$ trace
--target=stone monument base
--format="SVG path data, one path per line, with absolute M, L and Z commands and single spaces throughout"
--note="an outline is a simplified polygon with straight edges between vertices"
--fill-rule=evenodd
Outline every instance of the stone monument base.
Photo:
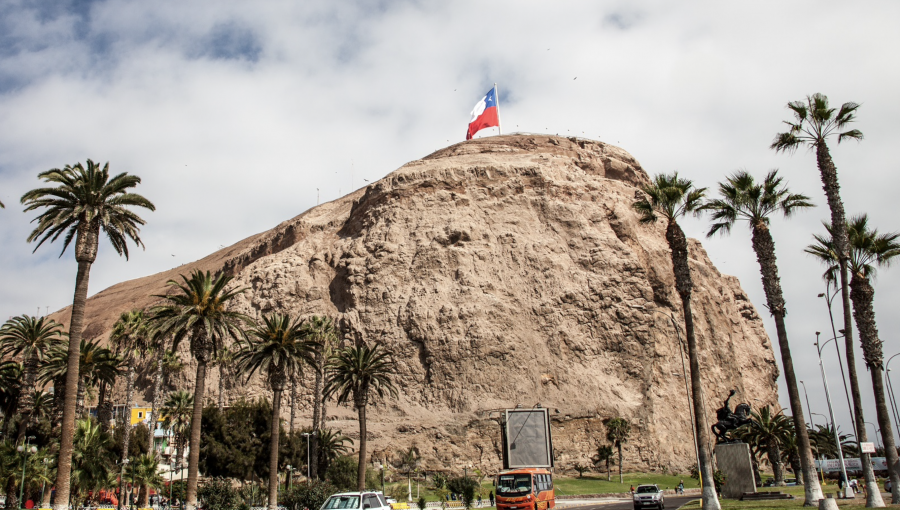
M 726 475 L 726 482 L 722 489 L 722 497 L 733 499 L 739 499 L 744 493 L 756 493 L 756 487 L 751 458 L 749 445 L 745 443 L 731 443 L 727 444 L 718 444 L 714 447 L 718 469 Z

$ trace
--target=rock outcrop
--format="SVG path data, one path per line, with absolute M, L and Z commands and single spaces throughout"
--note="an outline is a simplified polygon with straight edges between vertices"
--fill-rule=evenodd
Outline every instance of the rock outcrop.
M 641 225 L 631 205 L 648 176 L 631 154 L 601 142 L 541 135 L 517 135 L 479 139 L 458 144 L 407 164 L 372 185 L 303 214 L 194 263 L 109 288 L 88 300 L 86 332 L 92 336 L 107 335 L 119 311 L 150 305 L 168 280 L 196 268 L 233 274 L 236 286 L 248 288 L 236 305 L 254 318 L 275 310 L 297 315 L 326 314 L 338 319 L 346 342 L 384 343 L 395 355 L 400 398 L 379 403 L 370 410 L 370 443 L 378 460 L 412 444 L 420 447 L 428 469 L 474 466 L 492 472 L 499 467 L 499 432 L 490 410 L 539 404 L 553 410 L 557 465 L 564 469 L 588 459 L 605 440 L 604 418 L 623 417 L 632 422 L 633 431 L 625 449 L 625 469 L 686 469 L 694 460 L 680 341 L 670 317 L 682 328 L 681 311 L 662 225 Z M 777 367 L 763 324 L 736 278 L 718 273 L 698 241 L 690 240 L 690 262 L 695 284 L 693 307 L 710 423 L 728 389 L 737 388 L 739 400 L 754 405 L 777 404 Z M 352 408 L 329 405 L 329 424 L 354 438 L 357 428 Z M 268 394 L 259 377 L 229 397 Z M 300 426 L 309 422 L 311 377 L 306 378 Z M 208 388 L 213 396 L 218 386 L 213 369 Z

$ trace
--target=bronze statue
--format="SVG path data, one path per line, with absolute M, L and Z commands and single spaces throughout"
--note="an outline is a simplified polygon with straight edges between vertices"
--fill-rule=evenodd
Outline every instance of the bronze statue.
M 753 422 L 750 413 L 751 409 L 749 404 L 745 403 L 738 404 L 733 413 L 729 406 L 730 399 L 735 395 L 736 390 L 732 389 L 724 402 L 723 406 L 717 410 L 717 416 L 718 422 L 711 427 L 716 439 L 716 444 L 735 442 L 735 440 L 729 440 L 727 437 L 728 432 L 736 429 L 741 426 Z

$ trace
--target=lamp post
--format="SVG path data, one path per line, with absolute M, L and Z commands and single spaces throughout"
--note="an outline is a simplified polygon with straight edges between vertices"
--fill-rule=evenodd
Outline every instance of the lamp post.
M 822 350 L 827 343 L 837 338 L 833 338 L 820 345 L 819 340 L 820 332 L 817 331 L 815 344 L 819 358 L 819 363 L 825 389 L 826 397 L 829 413 L 833 427 L 833 431 L 840 463 L 841 472 L 845 481 L 850 480 L 847 476 L 841 444 L 838 433 L 829 391 L 825 372 L 821 354 Z M 845 497 L 851 497 L 849 484 L 845 484 Z
M 307 484 L 310 485 L 310 442 L 309 437 L 312 433 L 307 432 L 300 434 L 306 437 L 307 455 Z
M 891 382 L 889 365 L 892 359 L 900 354 L 893 354 L 887 361 L 885 365 L 885 374 L 884 376 L 886 380 L 895 423 L 895 429 L 900 434 L 900 418 L 900 414 L 897 407 L 895 394 Z
M 41 501 L 43 502 L 45 489 L 45 481 L 42 481 L 41 497 Z M 46 466 L 48 464 L 49 459 L 45 457 L 43 460 L 43 463 L 45 466 L 44 468 L 45 474 L 47 469 Z
M 293 466 L 289 464 L 286 467 L 289 472 L 288 484 L 290 486 L 288 487 L 289 491 L 292 489 L 292 474 Z
M 170 507 L 172 503 L 173 489 L 173 475 L 176 465 L 177 464 L 173 461 L 170 465 L 170 488 L 169 501 L 169 505 Z
M 865 421 L 864 423 L 872 426 L 875 433 L 876 441 L 880 448 L 880 445 L 879 430 L 881 430 L 876 427 L 876 425 L 871 422 Z
M 37 448 L 32 446 L 30 450 L 28 444 L 31 440 L 35 439 L 35 436 L 27 436 L 24 446 L 20 444 L 16 450 L 23 454 L 22 480 L 20 489 L 19 502 L 20 508 L 25 508 L 22 501 L 24 496 L 24 489 L 27 457 L 29 453 L 36 453 Z
M 824 417 L 825 426 L 826 428 L 830 428 L 831 425 L 830 424 L 828 420 L 828 417 L 820 413 L 811 413 L 811 415 L 817 415 L 822 417 L 823 419 Z
M 818 294 L 818 297 L 825 298 L 827 304 L 831 326 L 833 333 L 833 338 L 843 338 L 844 331 L 840 330 L 842 336 L 838 337 L 834 322 L 832 310 L 832 303 L 840 288 L 835 284 L 835 290 L 831 293 L 831 281 L 826 281 L 826 292 Z M 838 342 L 835 342 L 835 347 L 838 357 L 839 365 L 848 406 L 850 420 L 855 437 L 858 437 L 854 415 L 852 401 L 849 394 Z
M 806 389 L 804 381 L 800 380 L 800 384 L 803 386 L 805 398 L 807 403 L 807 409 L 809 414 L 809 418 L 810 426 L 811 428 L 813 425 L 812 414 L 810 405 L 809 403 L 807 389 Z

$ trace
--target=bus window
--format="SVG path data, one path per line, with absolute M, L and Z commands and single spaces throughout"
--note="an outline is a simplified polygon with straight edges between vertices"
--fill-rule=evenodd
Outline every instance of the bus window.
M 508 475 L 500 475 L 498 480 L 497 493 L 498 496 L 522 496 L 531 493 L 531 476 L 528 474 L 510 474 Z

